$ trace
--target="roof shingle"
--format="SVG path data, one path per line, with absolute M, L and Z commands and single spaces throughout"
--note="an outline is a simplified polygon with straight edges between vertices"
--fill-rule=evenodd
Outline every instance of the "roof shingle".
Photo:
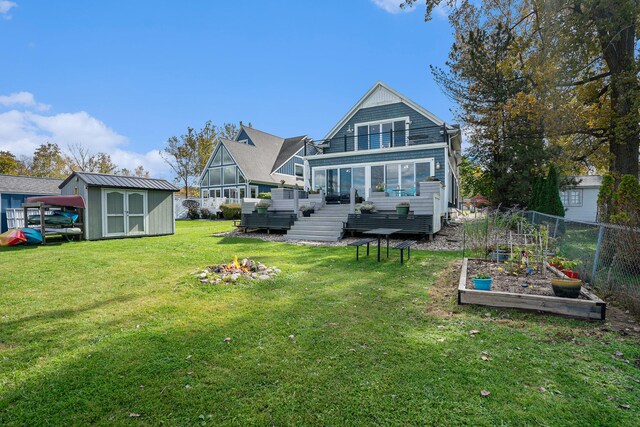
M 61 179 L 11 175 L 0 174 L 0 193 L 28 194 L 41 195 L 53 195 L 60 194 L 60 190 L 58 186 L 62 183 Z
M 61 183 L 59 188 L 64 187 L 75 175 L 87 184 L 87 186 L 138 189 L 154 190 L 179 191 L 176 186 L 163 179 L 146 178 L 131 176 L 125 176 L 83 172 L 74 172 Z

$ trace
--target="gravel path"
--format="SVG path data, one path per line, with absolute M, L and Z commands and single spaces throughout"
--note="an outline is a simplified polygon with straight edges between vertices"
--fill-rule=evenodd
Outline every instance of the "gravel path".
M 225 233 L 217 233 L 213 236 L 218 236 L 242 238 L 254 238 L 266 241 L 289 243 L 295 245 L 320 246 L 345 246 L 349 243 L 361 239 L 363 236 L 350 237 L 346 237 L 339 241 L 335 242 L 324 242 L 297 240 L 286 240 L 283 234 L 275 234 L 277 233 L 268 234 L 262 231 L 244 233 L 234 229 L 233 231 Z M 450 225 L 442 228 L 442 230 L 434 237 L 433 241 L 429 241 L 425 238 L 418 241 L 418 244 L 413 248 L 421 250 L 462 250 L 462 225 Z M 390 245 L 400 242 L 407 239 L 390 239 Z

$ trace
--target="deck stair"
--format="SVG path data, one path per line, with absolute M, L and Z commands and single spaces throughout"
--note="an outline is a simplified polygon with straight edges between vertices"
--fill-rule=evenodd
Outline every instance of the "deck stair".
M 319 209 L 309 217 L 302 217 L 298 219 L 284 237 L 288 240 L 329 241 L 337 241 L 341 239 L 343 234 L 343 223 L 347 221 L 349 210 L 349 204 L 329 204 Z

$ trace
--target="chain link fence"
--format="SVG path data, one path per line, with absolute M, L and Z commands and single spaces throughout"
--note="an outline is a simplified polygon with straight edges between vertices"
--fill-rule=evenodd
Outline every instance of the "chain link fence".
M 496 210 L 482 212 L 472 217 L 468 216 L 464 218 L 463 257 L 478 258 L 494 261 L 507 261 L 516 247 L 534 248 L 536 256 L 546 262 L 553 256 L 560 256 L 578 263 L 572 270 L 578 273 L 578 277 L 589 284 L 605 299 L 613 300 L 640 316 L 640 230 L 611 224 L 582 222 L 532 211 L 522 211 L 516 210 L 500 211 Z
M 550 236 L 554 237 L 559 255 L 579 262 L 575 269 L 578 273 L 580 278 L 587 282 L 601 294 L 606 297 L 612 297 L 618 302 L 640 315 L 640 230 L 611 224 L 582 222 L 532 211 L 522 213 L 529 223 L 536 225 L 548 226 Z

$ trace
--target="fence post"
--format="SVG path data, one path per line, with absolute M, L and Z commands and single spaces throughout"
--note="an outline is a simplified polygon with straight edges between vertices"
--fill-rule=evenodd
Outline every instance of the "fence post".
M 556 238 L 559 222 L 559 218 L 556 218 L 556 222 L 554 230 L 553 238 Z
M 532 214 L 532 219 L 531 221 L 532 225 L 535 225 L 535 217 L 536 211 L 533 211 Z
M 599 257 L 600 255 L 601 245 L 604 232 L 604 228 L 601 224 L 599 227 L 597 244 L 596 249 L 593 266 L 591 280 L 591 286 L 595 286 L 596 275 Z

